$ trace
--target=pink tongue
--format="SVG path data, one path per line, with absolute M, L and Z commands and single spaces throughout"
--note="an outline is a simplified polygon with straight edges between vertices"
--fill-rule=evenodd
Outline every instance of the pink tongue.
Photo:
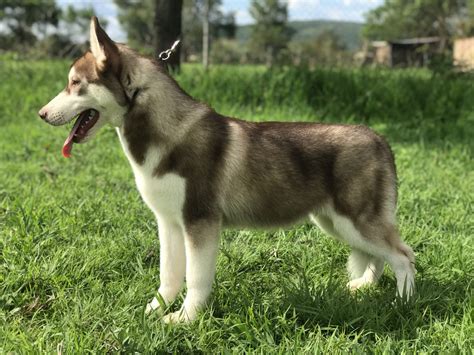
M 80 124 L 82 119 L 82 115 L 80 115 L 72 129 L 69 135 L 63 145 L 62 152 L 63 156 L 66 158 L 70 158 L 73 144 L 73 139 L 76 132 Z

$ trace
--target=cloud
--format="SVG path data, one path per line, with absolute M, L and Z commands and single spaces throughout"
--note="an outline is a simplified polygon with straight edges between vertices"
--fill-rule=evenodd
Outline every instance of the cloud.
M 316 19 L 337 20 L 341 20 L 362 22 L 364 19 L 364 14 L 368 11 L 382 3 L 384 0 L 288 0 L 289 20 L 305 20 Z
M 310 8 L 318 6 L 320 3 L 320 1 L 318 0 L 288 0 L 288 9 L 293 9 Z
M 249 24 L 254 22 L 248 10 L 236 10 L 235 13 L 235 19 L 237 24 L 242 25 Z
M 382 2 L 379 0 L 343 0 L 343 4 L 346 6 L 350 6 L 354 4 L 367 5 L 376 4 Z

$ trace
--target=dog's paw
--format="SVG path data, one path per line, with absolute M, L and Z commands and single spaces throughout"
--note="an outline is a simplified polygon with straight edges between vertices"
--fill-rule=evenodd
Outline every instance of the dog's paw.
M 145 315 L 149 315 L 152 313 L 163 313 L 163 309 L 162 306 L 156 297 L 154 297 L 152 301 L 147 304 L 145 310 Z
M 170 313 L 162 317 L 164 323 L 169 324 L 182 324 L 191 322 L 196 317 L 190 317 L 186 310 L 182 308 L 178 311 Z
M 357 290 L 361 288 L 369 285 L 374 283 L 368 280 L 363 277 L 349 281 L 347 284 L 347 286 L 351 292 L 355 292 Z

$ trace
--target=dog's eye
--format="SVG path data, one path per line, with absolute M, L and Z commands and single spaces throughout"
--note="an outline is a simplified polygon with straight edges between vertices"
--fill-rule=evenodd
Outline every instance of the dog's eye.
M 71 83 L 71 85 L 75 86 L 80 84 L 80 80 L 72 80 Z

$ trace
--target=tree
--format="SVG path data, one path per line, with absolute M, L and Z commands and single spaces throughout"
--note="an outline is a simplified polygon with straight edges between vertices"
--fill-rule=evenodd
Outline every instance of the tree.
M 114 0 L 119 9 L 119 20 L 127 34 L 127 41 L 131 46 L 156 57 L 162 51 L 170 48 L 174 41 L 181 37 L 181 28 L 182 8 L 183 0 L 142 0 L 138 4 L 136 0 Z M 179 69 L 180 59 L 180 46 L 176 47 L 176 52 L 167 60 L 167 64 L 174 70 Z
M 390 40 L 414 37 L 419 37 L 436 36 L 440 38 L 440 51 L 444 50 L 454 35 L 466 35 L 466 33 L 458 33 L 462 27 L 461 24 L 469 14 L 469 8 L 474 9 L 471 0 L 386 0 L 384 4 L 368 13 L 366 24 L 364 28 L 364 35 L 370 39 L 377 39 Z
M 474 0 L 467 0 L 466 2 L 466 6 L 464 10 L 464 13 L 460 16 L 458 26 L 458 33 L 456 33 L 460 36 L 473 36 L 474 34 Z
M 50 56 L 61 57 L 79 57 L 88 47 L 87 43 L 91 17 L 95 15 L 94 10 L 91 6 L 84 8 L 76 8 L 70 5 L 69 5 L 61 12 L 58 31 L 48 36 L 38 44 L 41 50 Z M 104 19 L 100 21 L 103 27 L 107 27 L 107 21 Z
M 348 60 L 349 55 L 344 44 L 338 35 L 333 30 L 326 30 L 322 32 L 314 39 L 303 41 L 294 42 L 289 45 L 292 53 L 293 63 L 299 65 L 304 65 L 312 68 L 318 66 L 335 66 L 343 64 L 344 62 Z
M 142 0 L 139 4 L 134 0 L 114 0 L 119 10 L 118 17 L 121 24 L 127 34 L 127 42 L 133 47 L 143 49 L 150 54 L 153 53 L 154 41 L 154 24 L 155 4 L 155 0 Z
M 155 35 L 154 44 L 155 52 L 158 54 L 163 51 L 169 49 L 176 40 L 181 37 L 181 32 L 182 0 L 175 0 L 171 1 L 167 0 L 155 0 L 155 14 L 154 23 Z M 170 56 L 166 63 L 173 70 L 179 70 L 180 66 L 180 45 L 176 49 L 174 54 Z
M 114 0 L 119 9 L 119 20 L 127 34 L 127 41 L 133 47 L 151 54 L 154 52 L 154 45 L 155 31 L 154 27 L 155 19 L 155 0 L 142 0 L 137 4 L 137 0 Z M 182 11 L 182 33 L 180 47 L 183 57 L 187 59 L 192 55 L 202 53 L 203 17 L 203 8 L 204 0 L 183 0 Z M 209 23 L 210 38 L 224 37 L 228 38 L 234 36 L 236 31 L 235 19 L 233 14 L 223 14 L 219 9 L 222 0 L 210 0 Z M 175 1 L 168 0 L 168 4 Z
M 204 28 L 203 24 L 205 21 L 206 15 L 205 0 L 184 0 L 183 9 L 183 37 L 185 40 L 183 44 L 183 50 L 185 58 L 187 58 L 194 54 L 203 53 L 203 36 Z M 208 15 L 209 21 L 209 42 L 223 38 L 230 39 L 235 37 L 236 29 L 235 17 L 233 13 L 229 13 L 225 14 L 220 10 L 221 0 L 209 0 L 209 11 Z
M 16 45 L 23 47 L 29 46 L 36 42 L 38 33 L 45 37 L 49 25 L 57 26 L 61 12 L 56 5 L 54 0 L 28 0 L 22 1 L 0 0 L 0 21 L 8 30 L 6 36 L 12 37 Z
M 209 24 L 210 4 L 210 0 L 204 0 L 203 23 L 203 47 L 202 56 L 204 69 L 207 70 L 209 65 L 209 47 L 210 43 L 209 32 Z
M 255 22 L 251 32 L 250 43 L 251 50 L 260 61 L 264 60 L 267 66 L 272 66 L 279 53 L 286 48 L 291 37 L 292 33 L 287 23 L 288 19 L 287 4 L 279 0 L 252 0 L 250 8 L 250 13 Z
M 94 9 L 90 6 L 85 8 L 76 8 L 70 5 L 68 5 L 61 15 L 61 19 L 67 26 L 66 30 L 68 35 L 74 36 L 74 34 L 79 34 L 83 35 L 88 33 L 90 25 L 91 17 L 95 15 Z M 105 19 L 100 19 L 101 27 L 106 28 L 108 24 L 107 20 Z

